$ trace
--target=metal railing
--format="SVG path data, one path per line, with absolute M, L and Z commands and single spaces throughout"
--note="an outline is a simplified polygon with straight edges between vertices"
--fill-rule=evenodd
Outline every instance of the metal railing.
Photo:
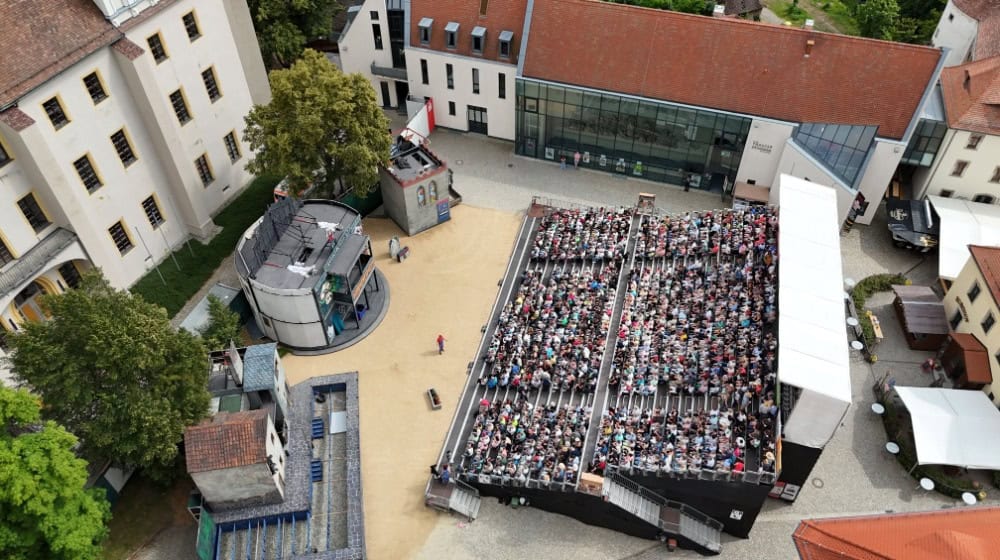
M 606 480 L 657 504 L 674 510 L 716 530 L 722 531 L 723 524 L 710 516 L 686 504 L 667 499 L 619 473 L 611 471 L 605 474 Z
M 17 288 L 34 277 L 52 264 L 52 260 L 62 251 L 77 241 L 77 236 L 71 231 L 61 228 L 57 228 L 17 259 L 4 273 L 0 274 L 0 295 L 5 295 Z
M 731 482 L 739 482 L 747 484 L 758 484 L 773 485 L 777 479 L 777 473 L 766 471 L 748 471 L 740 472 L 691 468 L 683 470 L 673 470 L 665 471 L 659 468 L 627 467 L 620 467 L 608 466 L 605 472 L 625 473 L 629 475 L 652 476 L 659 478 L 686 479 L 695 479 L 708 481 Z
M 372 74 L 380 76 L 387 77 L 399 80 L 407 80 L 407 70 L 404 68 L 398 68 L 378 66 L 373 62 L 370 69 Z

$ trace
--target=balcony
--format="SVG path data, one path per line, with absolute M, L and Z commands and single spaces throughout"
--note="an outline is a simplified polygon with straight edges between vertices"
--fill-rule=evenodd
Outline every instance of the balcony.
M 373 62 L 371 65 L 371 72 L 373 75 L 380 76 L 402 81 L 407 81 L 407 72 L 405 68 L 395 68 L 378 66 Z
M 63 252 L 75 245 L 75 249 L 62 260 L 86 259 L 86 255 L 79 243 L 76 234 L 63 228 L 58 228 L 50 234 L 16 260 L 0 274 L 0 303 L 5 302 L 27 283 L 49 268 L 58 263 L 54 262 Z

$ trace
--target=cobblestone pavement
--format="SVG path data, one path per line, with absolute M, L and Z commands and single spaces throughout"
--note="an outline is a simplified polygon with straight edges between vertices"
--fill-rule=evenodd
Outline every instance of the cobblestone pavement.
M 722 559 L 795 559 L 791 534 L 802 518 L 936 509 L 958 505 L 957 501 L 935 493 L 923 493 L 901 467 L 884 452 L 885 434 L 880 422 L 870 412 L 874 377 L 890 368 L 901 385 L 927 385 L 918 368 L 926 353 L 908 351 L 886 298 L 877 296 L 870 302 L 881 320 L 887 338 L 876 350 L 881 359 L 872 367 L 856 355 L 852 356 L 853 406 L 823 454 L 795 505 L 768 500 L 748 540 L 724 536 Z M 556 164 L 514 156 L 511 143 L 440 129 L 431 136 L 432 148 L 449 162 L 455 173 L 455 187 L 467 205 L 521 213 L 535 195 L 594 205 L 634 204 L 640 191 L 657 194 L 657 205 L 674 212 L 721 207 L 721 196 L 592 171 L 561 170 Z M 417 550 L 396 557 L 435 558 L 621 558 L 638 559 L 698 557 L 688 551 L 667 552 L 652 542 L 585 525 L 567 517 L 528 508 L 515 511 L 486 498 L 478 521 L 468 524 L 441 514 L 429 525 L 423 521 L 408 526 L 403 520 L 392 534 L 375 534 L 369 524 L 367 538 L 371 559 L 382 560 L 370 552 L 407 531 L 407 540 L 423 543 Z M 887 234 L 881 208 L 871 226 L 859 226 L 841 239 L 844 275 L 857 280 L 878 272 L 906 272 L 916 284 L 932 282 L 936 275 L 936 260 L 893 248 Z M 169 530 L 136 560 L 158 560 L 162 558 L 188 558 L 193 546 L 193 533 L 186 544 L 182 538 L 161 546 L 160 540 L 175 538 Z M 423 519 L 428 514 L 412 502 L 423 487 L 400 487 L 398 499 L 408 503 L 408 517 Z M 387 395 L 367 397 L 363 390 L 361 406 L 385 406 Z M 490 306 L 497 289 L 492 284 L 481 287 L 483 305 Z M 394 406 L 415 406 L 408 395 L 396 401 Z M 434 442 L 425 462 L 429 465 L 438 450 Z M 437 443 L 445 435 L 443 431 L 427 435 Z M 461 274 L 462 263 L 451 263 L 452 273 Z M 365 478 L 366 507 L 371 494 Z M 988 502 L 996 503 L 996 491 L 991 491 Z M 388 317 L 381 329 L 394 328 Z M 458 377 L 453 380 L 458 388 L 464 379 Z M 156 550 L 174 551 L 163 557 Z M 369 507 L 367 517 L 378 512 Z

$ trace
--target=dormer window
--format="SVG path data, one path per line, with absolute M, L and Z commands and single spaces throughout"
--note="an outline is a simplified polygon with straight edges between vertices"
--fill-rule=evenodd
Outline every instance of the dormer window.
M 457 49 L 457 35 L 459 28 L 459 23 L 455 22 L 448 22 L 445 27 L 446 39 L 446 47 L 449 49 Z
M 511 55 L 513 36 L 513 31 L 503 30 L 499 36 L 499 57 L 505 59 L 510 59 Z
M 425 17 L 420 20 L 418 25 L 420 42 L 423 45 L 429 45 L 430 41 L 432 25 L 433 25 L 433 19 Z
M 485 42 L 486 28 L 477 25 L 472 31 L 472 52 L 475 54 L 483 54 L 483 46 Z

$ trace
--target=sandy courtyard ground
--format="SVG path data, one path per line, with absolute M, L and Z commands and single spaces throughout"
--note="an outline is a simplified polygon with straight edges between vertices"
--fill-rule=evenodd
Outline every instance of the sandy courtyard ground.
M 389 310 L 382 324 L 366 338 L 350 348 L 330 355 L 305 357 L 286 355 L 283 360 L 291 385 L 316 375 L 359 370 L 361 441 L 367 552 L 371 559 L 413 558 L 437 523 L 439 514 L 422 505 L 429 465 L 435 461 L 459 399 L 467 367 L 481 340 L 481 328 L 487 321 L 521 221 L 522 215 L 461 205 L 452 209 L 452 221 L 412 237 L 407 236 L 389 219 L 366 219 L 363 226 L 372 239 L 378 267 L 389 281 L 391 298 Z M 401 244 L 410 247 L 410 257 L 402 264 L 389 258 L 387 241 L 394 235 L 400 236 Z M 425 392 L 434 386 L 442 398 L 443 408 L 432 411 Z M 448 339 L 444 355 L 438 355 L 435 340 L 439 332 Z

